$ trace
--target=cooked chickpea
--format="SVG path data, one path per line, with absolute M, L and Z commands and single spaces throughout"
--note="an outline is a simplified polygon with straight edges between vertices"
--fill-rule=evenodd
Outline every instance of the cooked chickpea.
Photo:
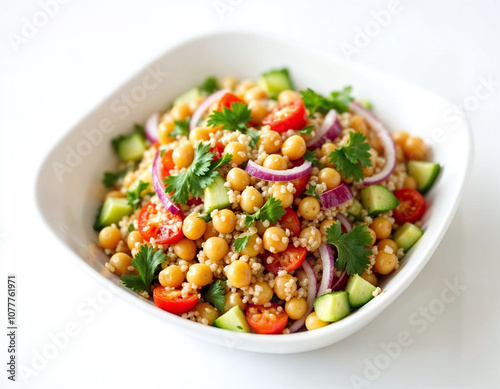
M 221 78 L 219 82 L 219 86 L 223 89 L 228 89 L 233 90 L 235 89 L 238 82 L 238 81 L 235 77 L 231 76 L 228 76 Z
M 243 80 L 237 84 L 235 90 L 237 94 L 243 94 L 247 91 L 256 86 L 256 84 L 253 80 L 245 79 L 247 80 Z
M 205 232 L 206 228 L 206 223 L 203 219 L 199 218 L 197 213 L 192 213 L 184 219 L 182 228 L 184 236 L 191 240 L 195 240 L 201 238 Z
M 202 319 L 206 319 L 207 321 L 206 325 L 212 325 L 214 321 L 218 318 L 218 313 L 216 309 L 211 305 L 205 302 L 201 302 L 196 305 L 194 309 L 198 313 L 198 317 Z
M 227 254 L 229 250 L 227 242 L 223 238 L 217 237 L 212 237 L 205 241 L 204 246 L 204 251 L 207 257 L 213 261 L 217 261 L 223 258 Z
M 383 251 L 376 254 L 375 259 L 374 270 L 378 273 L 384 275 L 388 274 L 394 270 L 398 262 L 397 254 L 389 254 Z
M 265 131 L 261 131 L 261 136 L 258 142 L 258 146 L 263 146 L 265 152 L 269 154 L 275 153 L 281 150 L 282 143 L 283 143 L 281 135 L 277 131 L 267 130 Z
M 226 177 L 226 181 L 230 184 L 233 190 L 243 191 L 250 183 L 250 175 L 242 169 L 238 168 L 232 168 L 228 173 Z
M 392 226 L 389 220 L 386 218 L 379 216 L 380 217 L 376 217 L 370 225 L 370 227 L 375 233 L 377 237 L 377 239 L 383 239 L 387 238 L 391 235 L 392 231 Z
M 304 280 L 307 279 L 308 279 L 306 272 L 303 270 L 299 270 L 296 274 L 296 275 L 297 280 L 299 284 L 300 286 Z
M 169 136 L 170 133 L 174 130 L 175 126 L 174 120 L 173 120 L 171 116 L 167 116 L 162 122 L 160 122 L 158 129 L 158 136 L 160 143 L 165 144 L 170 142 L 175 139 L 174 138 Z
M 218 211 L 214 217 L 212 222 L 215 229 L 219 232 L 224 234 L 228 234 L 232 233 L 235 228 L 237 220 L 234 212 L 228 209 L 224 209 L 219 211 Z
M 310 331 L 313 330 L 321 328 L 326 326 L 330 323 L 320 320 L 314 311 L 307 316 L 305 323 L 306 328 Z
M 245 262 L 241 260 L 236 260 L 230 264 L 225 272 L 227 278 L 230 284 L 235 287 L 239 288 L 249 286 L 251 282 L 252 278 L 252 274 L 250 266 Z
M 255 100 L 263 99 L 267 98 L 267 95 L 265 91 L 261 88 L 257 86 L 256 86 L 249 89 L 244 93 L 243 100 L 247 103 L 248 103 Z
M 105 249 L 109 249 L 110 250 L 114 249 L 122 238 L 121 232 L 118 228 L 111 226 L 107 226 L 102 229 L 99 233 L 99 242 L 101 246 Z
M 243 302 L 240 294 L 236 292 L 227 292 L 225 296 L 225 305 L 224 307 L 226 312 L 232 308 L 237 305 L 244 311 L 246 307 L 246 303 Z
M 297 135 L 293 135 L 285 140 L 281 148 L 282 153 L 284 156 L 288 156 L 290 160 L 295 160 L 299 159 L 305 155 L 306 149 L 306 142 L 301 136 Z
M 287 296 L 291 296 L 297 291 L 297 286 L 295 278 L 289 274 L 285 274 L 287 275 L 277 276 L 275 279 L 274 287 L 274 291 L 279 298 L 284 300 Z
M 254 213 L 263 206 L 264 202 L 263 196 L 258 190 L 251 186 L 249 186 L 241 193 L 240 202 L 240 206 L 244 212 L 252 214 Z
M 317 216 L 320 211 L 321 207 L 320 203 L 319 202 L 316 198 L 310 196 L 303 198 L 299 204 L 299 205 L 298 209 L 302 217 L 307 220 L 314 220 Z
M 198 96 L 189 101 L 189 105 L 190 113 L 192 114 L 200 104 L 204 101 L 204 97 L 200 96 Z
M 377 247 L 379 252 L 384 251 L 386 246 L 388 246 L 392 249 L 393 253 L 397 253 L 397 252 L 399 248 L 398 244 L 393 240 L 391 239 L 382 239 L 377 243 Z
M 249 240 L 245 248 L 241 250 L 242 255 L 247 255 L 250 257 L 256 257 L 260 252 L 262 248 L 262 239 L 257 235 L 253 235 Z
M 293 204 L 294 198 L 293 194 L 287 189 L 287 184 L 283 183 L 276 183 L 272 185 L 273 186 L 269 189 L 269 193 L 276 199 L 281 201 L 281 204 L 283 208 L 287 208 L 291 206 Z
M 289 239 L 283 229 L 279 227 L 269 227 L 265 232 L 263 236 L 263 245 L 265 249 L 269 251 L 274 253 L 281 252 L 285 251 L 288 246 Z
M 184 168 L 190 166 L 193 161 L 194 157 L 194 150 L 190 141 L 184 142 L 175 149 L 172 154 L 172 159 L 174 163 L 179 169 Z
M 205 232 L 203 236 L 205 240 L 205 241 L 212 237 L 216 237 L 220 234 L 215 229 L 212 222 L 210 222 L 206 224 L 206 228 Z
M 320 225 L 320 231 L 323 236 L 326 236 L 327 234 L 327 229 L 331 227 L 332 225 L 336 223 L 336 220 L 330 219 L 325 219 Z
M 163 269 L 159 274 L 159 280 L 160 284 L 164 287 L 171 287 L 176 288 L 180 286 L 185 281 L 185 276 L 180 267 L 176 265 L 171 265 Z
M 143 238 L 141 234 L 137 231 L 133 231 L 131 232 L 130 232 L 127 238 L 127 245 L 130 250 L 136 248 L 136 243 L 139 243 L 139 245 L 143 244 Z
M 321 155 L 322 157 L 326 157 L 329 159 L 331 153 L 337 149 L 338 147 L 338 146 L 332 143 L 328 142 L 326 143 L 324 143 L 321 147 Z
M 351 118 L 351 125 L 353 129 L 357 132 L 359 132 L 366 136 L 367 134 L 367 127 L 366 123 L 362 117 L 355 115 Z
M 378 282 L 377 278 L 373 272 L 369 274 L 367 274 L 366 272 L 361 275 L 362 278 L 371 284 L 376 287 L 378 283 Z
M 174 120 L 183 120 L 191 114 L 190 107 L 189 109 L 189 104 L 186 102 L 182 102 L 175 104 L 172 108 L 170 112 L 171 115 Z
M 300 94 L 295 91 L 287 89 L 282 91 L 278 94 L 278 103 L 281 105 L 291 102 L 293 100 L 301 98 Z
M 195 258 L 197 249 L 195 242 L 187 238 L 183 238 L 177 242 L 173 245 L 174 253 L 180 258 L 187 261 L 191 261 Z
M 341 178 L 340 173 L 336 170 L 332 168 L 328 167 L 326 167 L 321 170 L 318 175 L 318 178 L 321 183 L 325 183 L 327 188 L 327 190 L 333 189 L 337 187 L 341 184 Z
M 375 232 L 372 228 L 368 227 L 367 226 L 366 231 L 368 231 L 369 232 L 372 239 L 372 241 L 370 245 L 371 247 L 374 243 L 375 244 L 377 236 Z
M 267 303 L 271 301 L 272 298 L 274 293 L 272 288 L 265 282 L 257 282 L 252 286 L 255 292 L 256 292 L 254 296 L 257 300 L 255 302 L 252 298 L 252 303 L 258 305 L 262 305 Z
M 290 319 L 295 320 L 302 318 L 305 314 L 307 310 L 307 303 L 305 299 L 301 298 L 294 297 L 285 303 L 285 310 L 288 315 Z
M 190 131 L 189 136 L 189 140 L 193 143 L 198 140 L 205 140 L 205 141 L 210 139 L 210 134 L 216 131 L 216 129 L 214 128 L 199 127 L 195 127 L 194 129 Z
M 257 100 L 253 100 L 248 103 L 248 107 L 251 111 L 252 123 L 258 123 L 260 124 L 263 119 L 267 114 L 268 112 L 266 107 L 264 104 Z
M 231 162 L 233 162 L 239 165 L 248 160 L 248 157 L 246 151 L 246 147 L 242 144 L 238 142 L 231 142 L 225 147 L 224 152 L 226 154 L 231 154 L 232 158 Z
M 213 274 L 209 266 L 201 263 L 197 263 L 189 267 L 189 269 L 187 273 L 186 278 L 188 282 L 194 284 L 199 287 L 202 287 L 211 283 L 213 279 Z
M 308 248 L 308 251 L 312 252 L 318 249 L 322 242 L 322 237 L 321 233 L 317 228 L 313 227 L 306 227 L 300 232 L 299 239 L 300 241 L 305 240 L 306 244 L 306 248 Z
M 129 270 L 129 267 L 132 266 L 132 257 L 125 253 L 123 253 L 119 252 L 121 253 L 116 253 L 110 258 L 109 262 L 114 268 L 116 273 L 119 275 L 129 274 L 133 272 L 134 271 Z
M 427 147 L 422 139 L 418 137 L 410 137 L 404 142 L 403 149 L 406 157 L 411 160 L 422 160 L 426 156 L 427 152 Z
M 415 190 L 417 190 L 417 183 L 416 179 L 412 176 L 406 176 L 403 183 L 403 188 L 407 188 Z
M 409 137 L 409 135 L 407 132 L 403 131 L 397 131 L 392 134 L 392 137 L 395 143 L 403 148 L 406 141 Z
M 280 155 L 276 154 L 270 154 L 272 155 L 268 155 L 264 161 L 263 166 L 266 168 L 274 170 L 286 170 L 288 167 L 286 160 Z

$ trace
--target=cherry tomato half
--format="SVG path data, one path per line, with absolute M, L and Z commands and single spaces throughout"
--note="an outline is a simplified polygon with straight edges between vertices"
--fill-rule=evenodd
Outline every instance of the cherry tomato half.
M 227 107 L 227 108 L 231 109 L 231 104 L 236 102 L 243 103 L 245 102 L 232 93 L 227 92 L 229 93 L 224 94 L 220 101 L 219 102 L 217 110 L 219 111 L 223 111 L 223 107 Z
M 284 214 L 279 222 L 283 229 L 289 229 L 291 233 L 291 236 L 299 236 L 301 230 L 300 223 L 299 219 L 296 213 L 291 208 L 287 208 L 285 214 Z
M 170 171 L 175 168 L 175 165 L 172 158 L 173 150 L 167 150 L 163 155 L 162 159 L 161 160 L 161 173 L 162 179 L 164 179 L 168 176 L 170 175 Z
M 290 244 L 287 249 L 283 252 L 266 255 L 265 254 L 264 265 L 267 271 L 271 273 L 276 274 L 283 270 L 290 272 L 300 266 L 304 260 L 306 256 L 307 252 L 306 248 L 302 247 L 296 247 Z M 274 260 L 270 263 L 266 262 L 270 255 Z
M 152 238 L 154 238 L 157 244 L 171 244 L 177 242 L 183 237 L 182 226 L 182 219 L 180 215 L 175 215 L 164 208 L 160 213 L 156 208 L 156 204 L 150 202 L 141 209 L 138 218 L 138 230 L 147 243 Z
M 279 304 L 272 303 L 270 307 L 265 307 L 261 305 L 250 305 L 246 307 L 246 318 L 248 323 L 252 330 L 259 334 L 280 334 L 285 328 L 288 321 L 288 316 L 283 308 L 278 312 Z
M 296 99 L 279 106 L 266 116 L 262 121 L 262 125 L 269 125 L 271 130 L 281 133 L 290 130 L 288 129 L 296 130 L 300 130 L 306 125 L 307 117 L 305 106 L 301 99 Z
M 403 188 L 394 192 L 394 194 L 398 200 L 399 204 L 393 213 L 395 219 L 397 223 L 401 225 L 407 222 L 414 223 L 419 220 L 420 220 L 424 213 L 426 208 L 426 203 L 424 197 L 416 190 L 407 188 Z
M 224 151 L 224 145 L 220 142 L 216 142 L 215 146 L 213 146 L 210 148 L 210 152 L 214 153 L 214 158 L 213 156 L 214 161 L 216 161 L 221 158 Z
M 163 310 L 175 314 L 179 315 L 187 312 L 194 308 L 199 300 L 198 293 L 193 290 L 190 291 L 187 297 L 183 297 L 181 291 L 177 289 L 168 291 L 162 286 L 160 285 L 154 288 L 153 295 L 154 301 L 157 306 Z
M 310 177 L 310 173 L 305 176 L 294 180 L 291 180 L 291 182 L 294 186 L 296 190 L 297 191 L 293 194 L 295 198 L 299 197 L 304 191 L 309 181 Z M 296 167 L 302 165 L 305 159 L 301 158 L 295 161 L 294 160 L 293 166 Z

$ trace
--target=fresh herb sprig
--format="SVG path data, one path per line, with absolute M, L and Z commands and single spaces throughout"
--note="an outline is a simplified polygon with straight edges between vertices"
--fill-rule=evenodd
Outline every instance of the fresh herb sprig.
M 271 195 L 266 202 L 258 211 L 251 215 L 245 213 L 245 227 L 250 228 L 256 220 L 264 221 L 268 221 L 272 223 L 278 222 L 286 212 L 281 204 L 281 200 L 275 198 Z
M 174 123 L 174 130 L 168 135 L 173 137 L 176 136 L 189 136 L 190 117 L 188 117 L 183 120 L 175 120 Z
M 307 149 L 303 157 L 304 160 L 312 162 L 312 164 L 316 167 L 320 168 L 320 169 L 324 168 L 324 166 L 319 160 L 316 155 L 316 153 L 308 149 Z
M 215 308 L 221 312 L 223 312 L 226 310 L 224 308 L 226 299 L 225 296 L 225 291 L 226 281 L 217 280 L 211 284 L 206 292 L 202 296 L 203 300 L 213 305 Z
M 240 237 L 235 240 L 234 247 L 237 252 L 240 252 L 247 247 L 248 243 L 252 236 L 253 235 L 247 235 L 249 236 Z
M 150 184 L 146 182 L 139 180 L 138 186 L 135 189 L 127 191 L 126 195 L 127 197 L 127 201 L 129 205 L 136 209 L 139 207 L 141 199 L 141 193 L 150 186 Z
M 350 94 L 352 88 L 348 86 L 343 89 L 344 90 L 331 92 L 330 96 L 325 97 L 317 93 L 309 88 L 301 92 L 304 104 L 309 111 L 309 115 L 313 115 L 317 112 L 324 114 L 326 114 L 329 110 L 334 109 L 339 113 L 347 112 L 349 109 L 349 105 L 353 100 Z
M 209 95 L 220 89 L 217 78 L 212 76 L 206 78 L 203 83 L 199 87 L 202 92 L 204 92 Z
M 106 188 L 111 188 L 119 182 L 131 169 L 130 167 L 127 167 L 122 170 L 117 172 L 104 172 L 103 176 L 102 181 Z
M 150 287 L 153 280 L 156 269 L 160 263 L 167 259 L 164 252 L 160 250 L 155 251 L 152 246 L 142 245 L 132 261 L 132 264 L 139 273 L 138 275 L 132 274 L 121 276 L 121 280 L 125 286 L 133 290 L 141 292 L 143 291 L 150 292 Z
M 366 138 L 362 133 L 349 131 L 350 139 L 347 145 L 338 148 L 332 152 L 329 156 L 331 163 L 335 164 L 336 169 L 347 179 L 352 178 L 356 181 L 360 181 L 365 177 L 362 168 L 372 166 L 370 150 L 370 145 L 366 142 Z

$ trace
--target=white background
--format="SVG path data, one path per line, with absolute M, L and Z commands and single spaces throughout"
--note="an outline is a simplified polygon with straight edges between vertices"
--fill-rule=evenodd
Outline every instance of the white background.
M 44 226 L 34 203 L 34 183 L 38 167 L 52 145 L 81 117 L 131 75 L 170 46 L 190 36 L 221 29 L 250 29 L 269 32 L 343 56 L 342 45 L 353 44 L 358 30 L 374 24 L 373 12 L 388 8 L 388 1 L 277 1 L 223 0 L 217 3 L 233 4 L 218 13 L 212 1 L 122 1 L 73 0 L 61 6 L 45 25 L 17 47 L 10 42 L 14 34 L 21 34 L 27 19 L 32 20 L 42 8 L 36 0 L 13 1 L 5 0 L 0 1 L 0 113 L 0 183 L 1 311 L 0 387 L 69 388 L 222 387 L 283 387 L 351 388 L 354 375 L 364 379 L 367 388 L 491 388 L 500 386 L 499 285 L 499 218 L 500 80 L 500 4 L 496 1 L 403 1 L 387 25 L 350 59 L 412 82 L 437 93 L 466 108 L 475 137 L 475 159 L 471 177 L 455 219 L 436 253 L 419 277 L 395 303 L 367 327 L 342 342 L 315 352 L 278 356 L 239 352 L 189 339 L 115 298 L 83 315 L 89 301 L 100 294 L 101 288 L 74 265 L 69 253 Z M 33 370 L 23 375 L 19 369 L 15 385 L 5 379 L 6 337 L 5 281 L 7 272 L 18 274 L 18 362 Z M 438 315 L 433 315 L 419 326 L 410 323 L 410 318 L 422 318 L 420 309 L 435 305 L 448 281 L 456 280 L 467 288 Z M 61 332 L 70 324 L 79 332 L 54 352 L 58 355 L 44 364 L 37 356 L 54 343 L 50 336 Z M 413 343 L 389 357 L 381 344 L 393 344 L 406 330 Z M 474 96 L 482 79 L 494 79 L 493 89 L 479 100 Z M 365 369 L 372 363 L 381 368 Z

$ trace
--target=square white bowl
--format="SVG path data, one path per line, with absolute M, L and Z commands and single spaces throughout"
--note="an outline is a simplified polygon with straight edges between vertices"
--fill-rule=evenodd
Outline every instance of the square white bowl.
M 291 353 L 317 349 L 334 343 L 352 334 L 370 322 L 404 291 L 423 268 L 443 237 L 456 211 L 471 166 L 472 152 L 472 136 L 465 118 L 448 102 L 432 93 L 394 78 L 356 65 L 348 64 L 337 58 L 274 37 L 241 32 L 224 32 L 193 39 L 169 50 L 102 102 L 65 135 L 50 152 L 39 171 L 37 186 L 37 197 L 39 209 L 49 227 L 74 253 L 73 259 L 92 277 L 124 299 L 150 315 L 144 315 L 144 320 L 151 320 L 151 315 L 165 322 L 173 331 L 181 330 L 195 337 L 215 343 L 244 350 L 272 353 Z M 104 267 L 107 257 L 97 246 L 97 233 L 91 228 L 104 192 L 101 182 L 103 171 L 115 169 L 117 160 L 110 146 L 111 138 L 131 130 L 133 123 L 143 123 L 151 113 L 164 110 L 175 97 L 203 80 L 208 75 L 222 76 L 231 75 L 241 78 L 255 78 L 264 71 L 287 66 L 298 90 L 308 87 L 324 94 L 349 84 L 353 86 L 353 96 L 372 101 L 375 113 L 390 130 L 403 129 L 426 140 L 433 149 L 433 160 L 441 164 L 442 171 L 435 185 L 426 196 L 428 208 L 423 220 L 424 235 L 402 260 L 400 268 L 381 282 L 383 293 L 343 320 L 318 330 L 287 335 L 240 334 L 192 322 L 158 309 L 151 300 L 146 300 L 121 285 L 119 278 Z

